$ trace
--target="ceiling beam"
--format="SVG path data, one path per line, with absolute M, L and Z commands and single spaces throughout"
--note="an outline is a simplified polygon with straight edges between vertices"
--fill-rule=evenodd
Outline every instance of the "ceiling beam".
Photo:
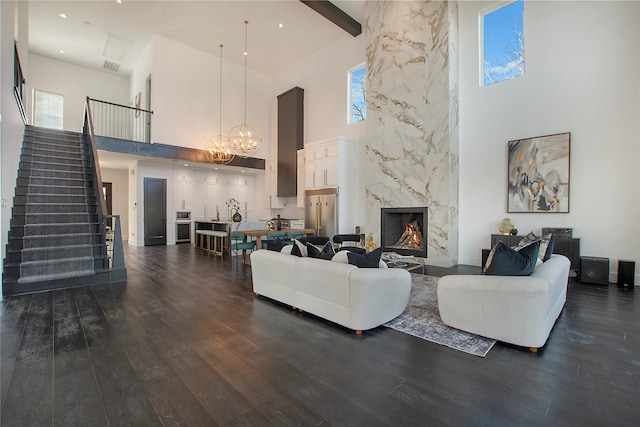
M 350 34 L 355 37 L 362 33 L 362 29 L 361 24 L 328 0 L 299 0 L 303 3 L 324 17 Z

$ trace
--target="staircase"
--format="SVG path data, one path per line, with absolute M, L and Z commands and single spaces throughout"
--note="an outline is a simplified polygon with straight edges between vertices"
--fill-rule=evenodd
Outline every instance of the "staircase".
M 92 284 L 111 282 L 104 230 L 99 214 L 95 191 L 92 149 L 87 138 L 84 134 L 26 126 L 12 213 L 6 257 L 4 262 L 3 289 L 4 295 L 18 294 Z

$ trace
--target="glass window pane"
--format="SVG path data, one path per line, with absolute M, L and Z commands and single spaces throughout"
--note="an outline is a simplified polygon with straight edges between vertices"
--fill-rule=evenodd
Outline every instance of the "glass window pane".
M 483 56 L 483 84 L 488 85 L 524 75 L 524 48 L 523 23 L 524 1 L 520 0 L 482 15 L 483 35 L 483 44 L 482 48 Z
M 349 119 L 349 123 L 355 123 L 364 120 L 366 117 L 366 67 L 363 65 L 350 71 L 349 82 L 350 91 L 349 96 L 349 106 L 350 110 Z
M 63 129 L 63 105 L 64 99 L 62 95 L 55 94 L 43 91 L 34 90 L 34 96 L 33 107 L 34 111 L 33 116 L 33 122 L 35 126 L 59 129 Z

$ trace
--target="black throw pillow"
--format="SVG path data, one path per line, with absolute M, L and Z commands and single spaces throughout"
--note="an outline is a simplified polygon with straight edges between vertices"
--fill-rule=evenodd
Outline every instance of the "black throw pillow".
M 331 260 L 335 253 L 331 242 L 327 242 L 321 249 L 316 246 L 309 243 L 306 244 L 308 255 L 309 257 L 322 259 L 327 260 Z
M 285 244 L 284 240 L 280 239 L 275 239 L 273 240 L 267 240 L 266 247 L 267 250 L 275 251 L 280 252 L 281 250 L 285 245 Z
M 540 242 L 538 241 L 524 247 L 517 251 L 509 247 L 499 240 L 489 254 L 483 273 L 487 275 L 512 276 L 526 276 L 531 274 L 535 268 L 539 250 Z
M 301 247 L 305 247 L 301 242 L 294 238 L 293 245 L 291 252 L 291 256 L 292 255 L 300 257 L 306 256 L 307 255 L 302 253 Z
M 378 248 L 370 252 L 363 255 L 357 254 L 353 252 L 347 252 L 347 258 L 349 263 L 356 266 L 360 268 L 379 268 L 379 263 L 382 252 L 382 247 L 378 247 Z
M 551 256 L 553 254 L 554 248 L 554 244 L 553 235 L 551 234 L 546 235 L 548 236 L 543 237 L 541 241 L 540 252 L 542 252 L 543 251 L 543 247 L 546 242 L 546 247 L 544 250 L 544 254 L 541 258 L 543 262 L 547 261 Z

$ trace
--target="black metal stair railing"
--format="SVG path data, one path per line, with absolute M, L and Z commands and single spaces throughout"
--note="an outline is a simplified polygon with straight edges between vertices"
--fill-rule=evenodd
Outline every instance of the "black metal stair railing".
M 97 205 L 98 219 L 100 226 L 100 232 L 103 237 L 103 241 L 108 244 L 108 237 L 111 237 L 111 243 L 108 250 L 110 256 L 106 257 L 104 268 L 112 272 L 115 278 L 126 280 L 127 273 L 124 259 L 122 237 L 119 215 L 108 215 L 106 200 L 103 193 L 103 184 L 98 160 L 98 156 L 94 130 L 90 98 L 87 97 L 83 129 L 83 133 L 87 136 L 91 148 L 93 161 L 92 164 L 94 176 L 93 184 L 95 193 L 99 200 Z M 113 235 L 107 236 L 107 219 L 113 218 L 114 227 L 110 231 Z
M 150 143 L 151 119 L 154 111 L 146 110 L 94 99 L 87 97 L 86 102 L 90 108 L 91 112 L 94 135 L 132 141 Z

